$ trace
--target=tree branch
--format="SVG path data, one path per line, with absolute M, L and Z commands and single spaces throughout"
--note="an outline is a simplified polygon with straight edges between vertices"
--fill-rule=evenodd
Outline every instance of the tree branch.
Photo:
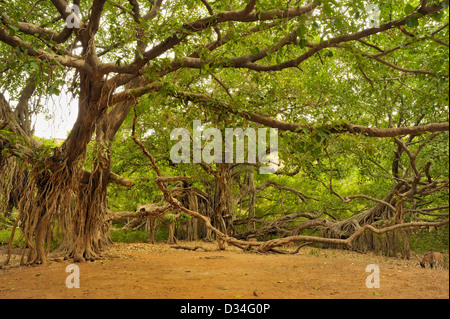
M 211 107 L 219 111 L 226 112 L 241 116 L 250 121 L 264 125 L 268 127 L 276 128 L 282 131 L 288 131 L 303 135 L 305 131 L 310 132 L 318 130 L 311 125 L 305 125 L 286 122 L 278 120 L 251 112 L 243 110 L 238 110 L 229 104 L 202 94 L 187 92 L 182 92 L 172 92 L 171 95 L 179 99 L 186 100 L 203 105 L 207 107 Z M 321 129 L 328 130 L 331 134 L 339 134 L 344 133 L 359 134 L 372 137 L 394 137 L 411 134 L 419 134 L 429 132 L 436 132 L 449 131 L 449 123 L 433 123 L 432 124 L 407 127 L 388 128 L 386 129 L 372 128 L 351 124 L 327 125 Z

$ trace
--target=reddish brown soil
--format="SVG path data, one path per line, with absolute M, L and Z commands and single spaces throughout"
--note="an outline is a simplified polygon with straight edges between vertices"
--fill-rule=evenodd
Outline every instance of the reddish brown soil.
M 115 244 L 106 252 L 103 260 L 78 264 L 80 268 L 80 289 L 66 287 L 66 267 L 70 261 L 50 262 L 48 266 L 12 267 L 0 270 L 0 298 L 141 298 L 164 299 L 241 299 L 262 298 L 266 299 L 319 298 L 365 299 L 396 298 L 449 298 L 449 269 L 421 269 L 418 264 L 419 256 L 414 256 L 408 261 L 369 254 L 364 255 L 352 252 L 330 249 L 302 248 L 301 252 L 295 255 L 256 254 L 242 251 L 231 246 L 220 252 L 215 244 L 186 242 L 181 245 L 190 246 L 200 245 L 212 251 L 204 252 L 203 250 L 191 251 L 174 249 L 165 244 Z M 367 275 L 365 267 L 369 264 L 377 264 L 380 269 L 380 288 L 367 289 L 365 282 Z M 0 247 L 0 263 L 4 257 L 5 248 Z M 18 257 L 11 264 L 17 263 Z

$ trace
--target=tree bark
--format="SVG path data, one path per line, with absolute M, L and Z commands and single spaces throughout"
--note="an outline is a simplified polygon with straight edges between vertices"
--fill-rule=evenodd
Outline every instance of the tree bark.
M 214 199 L 214 224 L 220 231 L 229 236 L 233 235 L 234 229 L 233 222 L 233 218 L 230 205 L 231 205 L 230 194 L 229 182 L 231 178 L 230 164 L 226 163 L 222 163 L 218 165 L 218 171 L 216 177 L 216 185 Z M 218 238 L 218 243 L 220 251 L 225 249 L 225 242 Z
M 156 242 L 155 234 L 157 221 L 157 218 L 148 217 L 147 220 L 146 229 L 149 234 L 149 238 L 148 243 L 153 244 L 157 243 Z
M 255 230 L 255 223 L 253 220 L 255 217 L 255 203 L 256 191 L 254 181 L 254 170 L 252 169 L 248 174 L 249 199 L 249 210 L 248 217 L 247 232 L 250 232 Z
M 171 221 L 166 222 L 169 235 L 168 233 L 168 238 L 167 243 L 170 244 L 175 244 L 177 243 L 175 237 L 175 222 Z

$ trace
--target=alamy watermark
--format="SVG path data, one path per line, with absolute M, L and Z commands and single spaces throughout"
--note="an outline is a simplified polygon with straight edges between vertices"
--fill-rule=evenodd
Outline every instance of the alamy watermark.
M 373 288 L 380 288 L 380 270 L 378 265 L 374 264 L 371 264 L 366 267 L 366 272 L 370 272 L 371 273 L 370 275 L 366 277 L 366 287 L 370 289 Z
M 80 21 L 81 15 L 80 7 L 74 4 L 72 6 L 68 5 L 66 8 L 66 13 L 70 13 L 70 14 L 66 19 L 67 28 L 71 29 L 74 28 L 80 28 L 81 24 L 81 19 Z
M 368 17 L 366 21 L 367 27 L 370 28 L 378 28 L 380 25 L 380 14 L 381 12 L 379 8 L 378 4 L 371 4 L 365 7 L 366 14 L 367 13 L 368 13 Z
M 73 288 L 80 288 L 80 270 L 78 265 L 73 264 L 69 264 L 66 268 L 66 272 L 69 272 L 70 274 L 66 279 L 66 287 L 70 289 Z
M 259 170 L 260 174 L 274 174 L 277 170 L 279 165 L 278 148 L 278 129 L 271 128 L 269 131 L 269 140 L 267 140 L 268 133 L 266 128 L 247 128 L 245 131 L 241 128 L 225 128 L 225 137 L 218 128 L 203 128 L 200 120 L 193 120 L 193 137 L 186 128 L 177 128 L 172 131 L 170 135 L 170 140 L 180 140 L 171 148 L 170 155 L 171 162 L 177 163 L 200 163 L 204 162 L 208 164 L 215 163 L 244 163 L 261 164 Z M 208 142 L 202 146 L 204 140 Z M 245 162 L 245 154 L 247 154 L 247 159 Z M 193 144 L 191 149 L 191 139 Z

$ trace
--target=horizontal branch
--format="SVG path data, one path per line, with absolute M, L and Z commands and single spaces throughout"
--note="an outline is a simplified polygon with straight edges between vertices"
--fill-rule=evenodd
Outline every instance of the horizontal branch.
M 119 185 L 129 187 L 132 185 L 132 182 L 124 178 L 123 178 L 116 174 L 111 172 L 109 176 L 109 183 L 113 183 Z
M 381 234 L 385 233 L 399 229 L 407 228 L 428 227 L 437 227 L 449 224 L 449 220 L 438 222 L 415 222 L 398 224 L 384 228 L 378 229 L 370 225 L 365 225 L 360 228 L 352 235 L 346 239 L 328 238 L 317 237 L 311 236 L 301 236 L 303 235 L 285 237 L 285 238 L 276 239 L 261 243 L 254 243 L 253 246 L 260 246 L 259 251 L 264 252 L 268 251 L 274 247 L 285 245 L 291 242 L 299 241 L 328 244 L 333 245 L 343 245 L 352 248 L 353 241 L 367 231 L 377 234 Z
M 54 61 L 59 63 L 64 66 L 75 68 L 83 71 L 89 74 L 92 74 L 93 70 L 91 66 L 83 59 L 67 55 L 61 55 L 45 51 L 45 50 L 32 48 L 32 46 L 23 42 L 23 40 L 16 36 L 10 36 L 5 28 L 0 28 L 0 41 L 14 48 L 21 48 L 28 55 L 39 59 L 45 61 Z
M 137 211 L 134 212 L 128 211 L 115 212 L 110 210 L 108 210 L 107 220 L 114 221 L 124 218 L 136 218 L 141 219 L 150 217 L 155 218 L 160 217 L 172 208 L 171 205 L 167 204 L 160 206 L 156 204 L 150 204 L 148 205 L 144 205 L 138 206 Z
M 441 206 L 429 208 L 417 209 L 406 209 L 405 212 L 408 213 L 418 213 L 423 215 L 436 216 L 449 216 L 449 213 L 429 213 L 430 211 L 443 210 L 447 209 L 448 210 L 450 206 L 448 205 L 444 205 L 446 206 Z
M 40 39 L 48 41 L 52 41 L 60 44 L 66 42 L 70 37 L 74 28 L 63 27 L 65 28 L 59 33 L 30 23 L 22 22 L 18 22 L 16 26 L 20 32 L 30 35 L 32 35 Z M 2 23 L 9 26 L 13 25 L 13 23 L 9 16 L 2 12 L 1 17 Z
M 313 132 L 319 130 L 311 125 L 304 125 L 282 121 L 262 115 L 247 111 L 238 110 L 231 105 L 214 98 L 202 94 L 187 92 L 171 92 L 174 97 L 203 105 L 207 107 L 211 107 L 217 110 L 242 116 L 248 120 L 269 127 L 275 128 L 284 131 L 288 131 L 303 135 L 305 131 Z M 423 125 L 408 127 L 400 127 L 383 129 L 366 127 L 352 124 L 327 125 L 321 128 L 332 134 L 339 134 L 344 133 L 359 134 L 372 137 L 394 137 L 412 134 L 417 135 L 421 133 L 449 131 L 449 122 L 444 123 L 432 123 L 427 125 Z
M 108 177 L 108 183 L 113 183 L 122 186 L 130 187 L 132 184 L 132 182 L 124 178 L 123 178 L 116 174 L 112 172 L 111 171 Z M 83 175 L 80 182 L 83 184 L 87 184 L 88 183 L 91 176 L 91 172 L 84 170 L 83 173 Z

